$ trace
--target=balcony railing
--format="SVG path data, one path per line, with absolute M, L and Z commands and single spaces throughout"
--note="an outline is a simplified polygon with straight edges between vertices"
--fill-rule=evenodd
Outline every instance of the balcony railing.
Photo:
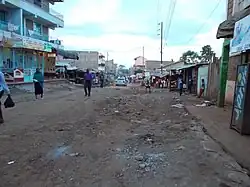
M 64 20 L 64 16 L 56 11 L 49 7 L 49 4 L 43 3 L 42 1 L 42 3 L 38 5 L 39 4 L 33 4 L 29 2 L 31 1 L 25 0 L 21 0 L 29 3 L 32 5 L 41 9 L 47 13 L 48 13 L 53 16 L 54 16 L 63 21 Z
M 9 31 L 10 32 L 14 32 L 18 34 L 22 33 L 20 32 L 21 30 L 20 31 L 20 26 L 15 25 L 9 22 L 0 21 L 0 30 Z
M 27 30 L 26 32 L 26 36 L 36 39 L 44 41 L 49 41 L 49 36 L 48 35 L 44 35 L 43 33 L 43 35 L 32 30 Z

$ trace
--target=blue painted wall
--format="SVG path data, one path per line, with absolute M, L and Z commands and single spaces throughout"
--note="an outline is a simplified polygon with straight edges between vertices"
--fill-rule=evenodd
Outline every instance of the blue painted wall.
M 199 95 L 201 86 L 201 80 L 204 79 L 205 81 L 205 91 L 204 96 L 206 96 L 207 92 L 208 76 L 208 65 L 204 65 L 204 66 L 199 67 L 198 72 L 197 89 L 197 95 Z
M 9 19 L 10 22 L 15 25 L 19 26 L 19 28 L 20 34 L 24 32 L 22 32 L 23 28 L 23 20 L 22 18 L 23 10 L 19 8 L 15 8 L 17 9 L 11 9 L 10 13 L 11 17 Z

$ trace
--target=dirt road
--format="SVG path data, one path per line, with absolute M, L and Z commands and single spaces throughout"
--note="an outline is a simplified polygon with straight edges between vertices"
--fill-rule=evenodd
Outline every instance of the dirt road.
M 146 94 L 138 88 L 106 88 L 102 89 L 94 89 L 92 97 L 86 99 L 81 88 L 62 93 L 58 93 L 39 101 L 20 102 L 15 108 L 5 111 L 5 117 L 6 123 L 0 127 L 0 187 L 7 187 L 117 187 L 180 187 L 184 186 L 191 187 L 240 187 L 250 186 L 250 180 L 242 168 L 215 143 L 212 139 L 205 135 L 199 122 L 186 112 L 182 105 L 171 106 L 181 102 L 170 92 L 157 90 L 151 94 Z

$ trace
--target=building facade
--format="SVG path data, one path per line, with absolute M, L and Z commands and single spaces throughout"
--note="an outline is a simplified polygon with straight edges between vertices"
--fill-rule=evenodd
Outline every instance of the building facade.
M 153 71 L 161 67 L 161 61 L 153 60 L 146 60 L 145 63 L 145 69 L 148 71 Z M 172 61 L 164 61 L 163 60 L 162 65 L 165 66 L 169 65 L 174 62 Z
M 97 70 L 98 68 L 99 52 L 95 51 L 73 51 L 76 52 L 78 54 L 79 60 L 76 61 L 76 67 L 80 69 L 93 69 Z
M 242 55 L 240 50 L 236 52 L 232 53 L 232 42 L 234 38 L 235 32 L 237 22 L 246 17 L 250 15 L 250 0 L 227 0 L 227 19 L 223 22 L 220 25 L 217 32 L 217 39 L 224 38 L 224 43 L 222 47 L 223 48 L 222 53 L 220 72 L 220 91 L 218 99 L 218 106 L 224 106 L 224 103 L 233 104 L 234 92 L 236 77 L 237 66 L 243 63 Z
M 134 59 L 133 72 L 136 73 L 138 71 L 145 71 L 145 63 L 147 59 L 141 56 L 139 56 L 135 58 Z
M 116 74 L 117 68 L 117 64 L 115 64 L 113 59 L 111 60 L 109 60 L 105 62 L 105 70 L 107 73 Z
M 50 6 L 57 2 L 63 2 L 63 0 L 0 0 L 0 67 L 2 71 L 14 76 L 13 72 L 17 69 L 20 70 L 20 74 L 23 74 L 23 82 L 31 82 L 36 68 L 41 68 L 43 73 L 46 66 L 49 71 L 50 64 L 55 63 L 56 49 L 64 49 L 59 40 L 51 40 L 49 36 L 49 30 L 52 29 L 64 27 L 64 23 L 63 16 L 50 8 Z

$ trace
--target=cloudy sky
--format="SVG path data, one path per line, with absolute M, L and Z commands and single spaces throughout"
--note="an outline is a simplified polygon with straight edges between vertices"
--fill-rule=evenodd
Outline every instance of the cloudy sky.
M 109 52 L 109 59 L 114 59 L 116 63 L 131 66 L 134 58 L 143 54 L 142 49 L 144 45 L 145 51 L 145 58 L 150 59 L 160 60 L 160 40 L 157 23 L 163 21 L 165 25 L 163 26 L 164 30 L 164 43 L 163 60 L 178 60 L 182 53 L 188 50 L 194 50 L 199 52 L 201 47 L 205 45 L 210 44 L 218 56 L 221 55 L 222 41 L 215 38 L 218 25 L 226 18 L 226 1 L 222 0 L 209 0 L 177 0 L 171 26 L 167 37 L 167 23 L 169 23 L 169 11 L 173 5 L 174 0 L 90 0 L 65 0 L 65 2 L 56 4 L 52 8 L 64 15 L 65 25 L 63 29 L 59 28 L 51 32 L 52 37 L 62 39 L 65 49 L 86 50 L 97 50 L 105 54 Z M 209 16 L 214 9 L 212 16 Z

